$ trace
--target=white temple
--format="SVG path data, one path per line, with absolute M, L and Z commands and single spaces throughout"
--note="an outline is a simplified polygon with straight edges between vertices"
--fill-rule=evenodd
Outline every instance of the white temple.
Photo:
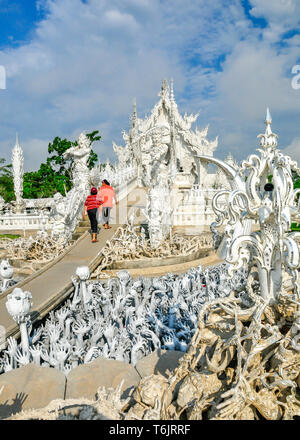
M 92 170 L 87 169 L 86 162 L 90 149 L 89 141 L 83 133 L 79 137 L 79 145 L 68 150 L 75 160 L 72 172 L 73 188 L 64 198 L 64 205 L 59 230 L 64 230 L 68 237 L 76 226 L 82 202 L 81 198 L 87 195 L 90 184 L 97 185 L 103 178 L 107 178 L 116 188 L 119 200 L 125 197 L 135 187 L 144 188 L 147 195 L 147 202 L 143 213 L 147 221 L 151 242 L 154 247 L 163 241 L 172 231 L 173 227 L 191 227 L 199 232 L 204 229 L 208 229 L 216 217 L 212 207 L 212 199 L 218 189 L 229 187 L 229 183 L 221 168 L 214 173 L 208 173 L 208 163 L 218 145 L 218 137 L 210 142 L 207 138 L 208 126 L 201 130 L 191 128 L 199 115 L 180 115 L 175 101 L 172 80 L 170 87 L 167 81 L 163 80 L 158 101 L 149 115 L 143 119 L 138 117 L 135 103 L 131 121 L 131 126 L 128 132 L 123 132 L 124 146 L 119 146 L 113 143 L 113 147 L 119 162 L 113 167 L 108 161 L 104 168 L 98 165 Z M 52 205 L 52 200 L 39 199 L 41 200 L 22 200 L 24 207 L 33 204 L 38 212 L 31 218 L 24 214 L 7 212 L 0 217 L 0 229 L 13 229 L 17 224 L 24 230 L 30 227 L 52 229 L 57 227 L 57 219 L 53 224 L 53 220 L 47 209 Z M 14 152 L 13 168 L 17 206 L 21 205 L 23 164 L 22 154 L 17 142 Z M 236 164 L 231 156 L 225 160 L 236 168 Z
M 191 126 L 198 118 L 198 114 L 181 116 L 174 98 L 173 84 L 171 80 L 171 91 L 169 87 L 168 82 L 164 79 L 159 95 L 160 99 L 152 110 L 150 116 L 143 119 L 137 117 L 136 103 L 131 120 L 132 124 L 128 133 L 123 132 L 123 138 L 125 142 L 125 147 L 113 145 L 114 150 L 118 157 L 120 163 L 127 165 L 132 161 L 137 165 L 139 186 L 150 186 L 158 171 L 155 166 L 157 162 L 162 163 L 168 170 L 170 174 L 174 173 L 174 178 L 178 187 L 183 188 L 191 188 L 192 184 L 199 184 L 205 187 L 206 173 L 206 167 L 194 160 L 193 155 L 201 154 L 212 155 L 218 144 L 218 138 L 212 141 L 207 140 L 208 125 L 205 129 L 192 131 Z
M 218 145 L 218 137 L 212 141 L 207 140 L 208 126 L 201 130 L 192 130 L 191 126 L 198 119 L 198 114 L 181 116 L 175 101 L 172 80 L 170 88 L 167 81 L 163 80 L 161 90 L 159 94 L 159 100 L 152 110 L 150 116 L 143 119 L 138 117 L 135 103 L 131 123 L 131 129 L 127 132 L 123 132 L 124 147 L 113 144 L 114 150 L 118 157 L 120 167 L 125 167 L 132 163 L 137 168 L 137 186 L 152 188 L 160 184 L 163 189 L 169 186 L 171 203 L 167 210 L 171 213 L 172 219 L 166 222 L 174 226 L 209 226 L 215 217 L 211 207 L 211 200 L 217 188 L 229 186 L 227 180 L 221 169 L 214 174 L 208 173 L 208 162 L 198 160 L 197 155 L 212 156 Z

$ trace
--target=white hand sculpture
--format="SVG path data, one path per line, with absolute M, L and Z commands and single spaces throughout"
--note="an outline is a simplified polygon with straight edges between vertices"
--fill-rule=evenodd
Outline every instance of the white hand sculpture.
M 48 330 L 48 332 L 50 339 L 50 343 L 54 344 L 59 340 L 61 332 L 61 329 L 58 327 L 56 326 L 51 329 Z
M 38 346 L 33 346 L 29 348 L 29 350 L 32 356 L 33 360 L 36 365 L 40 365 L 41 354 L 42 352 L 41 346 L 37 345 Z
M 16 353 L 15 357 L 18 363 L 22 365 L 26 365 L 30 363 L 29 353 L 26 353 L 26 352 L 23 354 L 20 349 L 17 349 L 17 353 Z

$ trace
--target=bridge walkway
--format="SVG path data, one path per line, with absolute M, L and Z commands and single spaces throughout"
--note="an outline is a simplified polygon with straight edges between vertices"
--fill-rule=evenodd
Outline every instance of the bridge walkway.
M 88 266 L 91 272 L 95 269 L 101 260 L 102 256 L 101 252 L 107 241 L 110 240 L 115 233 L 119 225 L 124 223 L 130 209 L 137 209 L 145 206 L 145 193 L 138 188 L 134 189 L 113 208 L 111 214 L 111 229 L 106 230 L 100 224 L 101 230 L 99 234 L 97 243 L 92 243 L 89 232 L 85 232 L 80 238 L 61 255 L 38 271 L 20 282 L 12 288 L 3 293 L 0 298 L 0 348 L 3 347 L 6 338 L 10 336 L 19 337 L 19 328 L 7 311 L 5 303 L 7 295 L 12 292 L 13 288 L 20 287 L 24 291 L 29 291 L 32 295 L 32 302 L 33 304 L 31 317 L 33 323 L 41 319 L 69 296 L 73 289 L 71 277 L 75 275 L 76 267 L 84 265 Z

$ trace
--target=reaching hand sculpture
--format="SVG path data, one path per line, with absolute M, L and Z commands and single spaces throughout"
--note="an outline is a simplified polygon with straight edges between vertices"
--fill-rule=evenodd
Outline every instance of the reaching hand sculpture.
M 25 325 L 22 331 L 22 354 L 20 347 L 14 339 L 8 339 L 8 347 L 4 352 L 1 364 L 2 370 L 7 371 L 30 362 L 43 366 L 56 367 L 67 374 L 71 369 L 82 363 L 87 363 L 99 356 L 106 357 L 134 364 L 144 356 L 159 348 L 164 344 L 164 348 L 186 351 L 197 325 L 197 313 L 209 298 L 222 297 L 225 291 L 230 291 L 233 284 L 241 289 L 245 281 L 239 271 L 230 281 L 225 278 L 226 264 L 203 270 L 201 267 L 191 270 L 182 276 L 168 275 L 154 279 L 140 278 L 134 281 L 126 269 L 118 272 L 117 277 L 110 280 L 105 284 L 88 280 L 90 274 L 87 267 L 79 267 L 76 271 L 78 277 L 72 277 L 74 288 L 74 298 L 68 300 L 57 310 L 50 313 L 45 325 L 33 330 L 32 335 L 28 336 L 29 331 Z M 204 288 L 202 284 L 209 284 L 209 280 L 218 280 L 210 287 Z M 26 330 L 27 342 L 23 348 Z M 24 310 L 25 317 L 29 309 Z

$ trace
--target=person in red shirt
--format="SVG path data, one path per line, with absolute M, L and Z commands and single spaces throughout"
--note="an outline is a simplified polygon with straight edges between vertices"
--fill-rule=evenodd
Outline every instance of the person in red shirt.
M 90 221 L 92 234 L 92 242 L 97 242 L 98 223 L 97 218 L 97 211 L 100 206 L 103 202 L 101 200 L 97 199 L 97 188 L 92 186 L 91 190 L 91 194 L 87 197 L 85 202 L 83 214 L 83 219 L 87 214 L 88 216 Z
M 111 210 L 113 206 L 113 201 L 114 199 L 117 206 L 117 201 L 113 187 L 109 185 L 111 184 L 105 179 L 102 182 L 102 186 L 100 187 L 98 192 L 97 199 L 102 201 L 103 202 L 101 207 L 102 209 L 102 222 L 104 226 L 105 229 L 110 229 L 109 223 L 110 213 Z

